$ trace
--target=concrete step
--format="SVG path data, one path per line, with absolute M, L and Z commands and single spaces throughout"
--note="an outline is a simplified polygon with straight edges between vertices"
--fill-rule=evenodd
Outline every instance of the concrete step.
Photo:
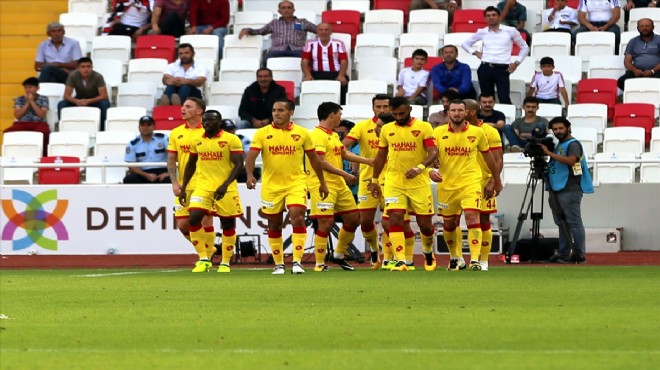
M 30 48 L 32 48 L 35 53 L 38 46 L 42 41 L 48 38 L 45 32 L 45 25 L 43 28 L 44 32 L 43 35 L 25 36 L 0 36 L 0 42 L 2 45 L 2 49 Z

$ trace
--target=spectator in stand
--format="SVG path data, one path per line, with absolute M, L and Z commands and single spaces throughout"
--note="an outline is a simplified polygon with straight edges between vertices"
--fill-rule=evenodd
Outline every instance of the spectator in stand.
M 307 38 L 307 32 L 316 33 L 316 25 L 308 20 L 297 18 L 294 14 L 295 10 L 293 2 L 289 1 L 281 1 L 278 6 L 278 12 L 281 16 L 259 29 L 245 28 L 240 31 L 239 38 L 243 38 L 247 35 L 264 35 L 271 34 L 271 47 L 266 55 L 264 64 L 268 58 L 279 57 L 301 57 L 303 48 Z
M 272 71 L 267 68 L 260 68 L 256 73 L 257 80 L 245 89 L 239 108 L 239 115 L 241 119 L 238 123 L 238 128 L 260 128 L 269 125 L 272 121 L 272 109 L 275 102 L 283 99 L 287 99 L 285 88 L 273 81 Z
M 158 105 L 181 105 L 189 97 L 203 98 L 200 88 L 206 83 L 208 71 L 203 65 L 194 63 L 194 57 L 195 53 L 192 44 L 184 43 L 178 46 L 178 60 L 168 65 L 164 73 L 162 80 L 166 87 L 159 101 Z
M 43 133 L 43 156 L 47 155 L 48 140 L 50 132 L 50 129 L 46 119 L 49 107 L 48 97 L 44 96 L 38 94 L 39 86 L 39 80 L 35 77 L 28 77 L 22 84 L 24 88 L 25 94 L 14 99 L 14 111 L 15 121 L 11 126 L 4 130 L 5 133 L 19 131 L 33 131 Z
M 500 10 L 493 6 L 488 6 L 484 11 L 484 16 L 488 26 L 480 29 L 466 40 L 461 46 L 467 52 L 476 56 L 481 60 L 481 64 L 477 71 L 480 88 L 483 94 L 494 95 L 496 85 L 497 87 L 498 101 L 503 104 L 510 104 L 510 74 L 514 73 L 519 64 L 523 62 L 529 51 L 529 47 L 515 28 L 500 24 Z M 514 62 L 511 62 L 511 53 L 514 41 L 518 46 L 520 50 Z M 483 52 L 473 49 L 472 45 L 479 40 L 483 41 Z
M 428 53 L 422 49 L 416 49 L 412 55 L 412 66 L 410 67 L 403 68 L 399 73 L 397 84 L 397 91 L 395 96 L 402 96 L 407 98 L 410 104 L 423 105 L 427 105 L 427 100 L 426 93 L 428 85 L 429 76 L 429 72 L 423 68 L 427 61 Z
M 428 117 L 428 122 L 431 123 L 432 127 L 435 128 L 441 125 L 445 124 L 449 122 L 449 103 L 454 100 L 461 98 L 459 94 L 456 90 L 450 89 L 441 94 L 441 102 L 443 106 L 443 110 L 441 111 L 435 112 Z
M 151 14 L 149 0 L 113 0 L 112 8 L 113 12 L 108 19 L 108 23 L 104 29 L 104 33 L 111 35 L 116 35 L 139 36 L 146 33 L 150 29 L 151 25 L 149 21 Z
M 515 0 L 503 0 L 498 3 L 497 7 L 501 12 L 500 19 L 503 24 L 516 28 L 520 33 L 525 35 L 526 44 L 531 45 L 531 36 L 528 31 L 524 28 L 527 20 L 527 11 L 526 7 Z
M 550 57 L 542 57 L 540 63 L 541 71 L 537 71 L 533 76 L 528 93 L 528 96 L 535 96 L 540 103 L 561 104 L 559 96 L 561 94 L 566 105 L 564 108 L 567 108 L 570 103 L 562 74 L 560 72 L 554 71 L 554 60 Z
M 617 23 L 620 17 L 621 8 L 619 0 L 580 0 L 578 11 L 578 18 L 580 25 L 574 32 L 574 36 L 581 32 L 596 31 L 605 31 L 615 33 L 615 53 L 618 53 L 618 48 L 620 41 L 620 29 Z
M 303 81 L 320 80 L 336 80 L 340 82 L 341 86 L 341 104 L 345 104 L 345 98 L 347 91 L 349 78 L 348 75 L 348 53 L 345 44 L 340 40 L 331 38 L 332 32 L 332 26 L 328 23 L 324 22 L 317 25 L 317 38 L 307 41 L 302 53 L 301 67 L 304 75 Z
M 101 112 L 100 131 L 105 130 L 105 122 L 107 110 L 110 106 L 106 84 L 102 75 L 93 70 L 93 64 L 91 59 L 87 57 L 78 59 L 76 71 L 72 72 L 67 79 L 64 93 L 63 100 L 58 103 L 58 116 L 61 120 L 61 112 L 63 108 L 75 106 L 89 106 L 99 108 Z M 75 98 L 73 93 L 75 90 Z
M 457 0 L 412 0 L 410 5 L 409 10 L 430 9 L 440 9 L 448 11 L 449 19 L 449 23 L 450 25 L 453 18 L 453 14 L 455 10 L 461 8 L 461 0 L 455 1 Z
M 170 35 L 178 38 L 184 34 L 188 8 L 188 0 L 154 0 L 151 21 L 151 29 L 150 34 L 157 34 Z
M 468 65 L 457 60 L 458 48 L 454 45 L 444 45 L 441 50 L 443 62 L 432 67 L 431 72 L 431 76 L 434 88 L 440 95 L 449 90 L 457 92 L 457 96 L 448 100 L 463 99 L 476 99 L 476 92 L 472 83 L 471 74 L 471 69 Z M 448 103 L 445 108 L 448 109 Z
M 167 156 L 168 136 L 162 133 L 154 133 L 155 122 L 151 116 L 142 116 L 139 121 L 139 135 L 127 145 L 125 157 L 125 162 L 133 163 L 146 162 L 167 162 Z M 156 167 L 143 167 L 129 166 L 129 172 L 123 180 L 123 184 L 172 183 L 165 165 Z
M 39 82 L 46 82 L 65 83 L 70 72 L 76 69 L 78 60 L 82 57 L 81 47 L 75 39 L 65 37 L 65 30 L 63 25 L 58 22 L 52 22 L 47 27 L 47 33 L 50 39 L 41 42 L 37 50 L 35 62 L 35 71 L 40 72 L 39 77 Z
M 543 31 L 548 32 L 560 32 L 571 33 L 572 28 L 579 23 L 577 14 L 577 10 L 567 6 L 567 0 L 555 0 L 554 7 L 551 9 L 547 9 L 542 13 L 549 27 Z
M 228 0 L 190 0 L 189 5 L 189 20 L 190 26 L 188 34 L 216 35 L 219 39 L 219 59 L 222 59 L 223 54 L 224 38 L 228 31 L 228 25 L 230 17 L 230 8 Z
M 502 135 L 506 122 L 506 116 L 500 111 L 494 109 L 495 99 L 493 95 L 481 94 L 479 98 L 480 110 L 478 114 L 478 119 L 482 120 L 483 122 L 487 123 L 497 129 L 500 133 Z
M 548 121 L 546 118 L 537 116 L 536 113 L 539 107 L 539 101 L 534 97 L 526 97 L 523 102 L 523 106 L 524 116 L 515 120 L 512 124 L 504 126 L 504 133 L 511 146 L 511 152 L 521 152 L 530 139 L 537 137 L 545 136 L 548 130 Z
M 648 18 L 638 20 L 637 27 L 639 35 L 631 39 L 627 46 L 625 51 L 624 64 L 627 70 L 625 74 L 618 79 L 618 88 L 624 91 L 625 81 L 630 78 L 651 77 L 660 78 L 660 36 L 654 33 L 654 22 Z

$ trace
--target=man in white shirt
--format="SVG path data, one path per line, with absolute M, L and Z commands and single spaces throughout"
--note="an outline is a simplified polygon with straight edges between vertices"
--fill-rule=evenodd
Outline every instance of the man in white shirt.
M 398 77 L 396 96 L 403 96 L 409 99 L 410 104 L 421 105 L 426 105 L 427 103 L 426 92 L 428 84 L 429 72 L 423 69 L 427 61 L 428 53 L 422 49 L 416 49 L 412 55 L 412 66 L 401 70 Z
M 564 32 L 571 33 L 572 28 L 578 24 L 577 10 L 567 6 L 567 0 L 555 0 L 554 6 L 553 8 L 544 10 L 543 15 L 544 24 L 548 24 L 548 28 L 543 31 L 547 32 Z
M 574 36 L 581 32 L 596 31 L 605 31 L 615 33 L 615 54 L 618 54 L 618 46 L 620 42 L 620 35 L 621 31 L 617 23 L 621 15 L 621 9 L 619 0 L 580 0 L 578 11 L 578 18 L 580 25 L 574 32 Z
M 202 95 L 200 88 L 203 86 L 207 79 L 207 70 L 203 65 L 194 63 L 194 49 L 192 45 L 188 43 L 183 43 L 178 46 L 178 60 L 168 65 L 164 73 L 162 81 L 166 87 L 158 103 L 159 106 L 166 105 L 181 105 L 189 97 L 195 97 L 201 99 Z
M 494 95 L 496 85 L 499 104 L 511 104 L 510 93 L 510 83 L 509 76 L 525 58 L 529 51 L 529 47 L 516 28 L 500 24 L 500 10 L 494 6 L 488 6 L 484 11 L 484 16 L 488 26 L 480 29 L 461 45 L 463 49 L 481 59 L 481 64 L 477 71 L 478 78 L 482 95 Z M 519 46 L 520 50 L 515 62 L 511 63 L 511 53 L 514 41 Z M 471 47 L 479 40 L 483 41 L 483 51 L 481 52 Z

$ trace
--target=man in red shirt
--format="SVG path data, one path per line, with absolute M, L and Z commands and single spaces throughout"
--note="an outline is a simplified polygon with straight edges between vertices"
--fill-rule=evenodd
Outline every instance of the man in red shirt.
M 323 22 L 317 26 L 317 37 L 307 42 L 303 50 L 301 64 L 301 68 L 304 75 L 303 81 L 320 80 L 338 80 L 341 84 L 341 104 L 345 104 L 345 97 L 347 90 L 349 78 L 347 74 L 348 66 L 348 53 L 345 44 L 340 40 L 331 38 L 332 32 L 331 24 Z
M 222 59 L 223 55 L 224 38 L 228 31 L 227 27 L 230 19 L 230 6 L 228 0 L 189 0 L 189 18 L 190 28 L 187 34 L 216 35 L 219 39 L 219 59 Z

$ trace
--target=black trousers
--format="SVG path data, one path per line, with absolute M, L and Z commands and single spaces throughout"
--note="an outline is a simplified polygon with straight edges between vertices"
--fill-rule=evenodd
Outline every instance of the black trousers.
M 316 80 L 335 80 L 339 74 L 339 72 L 316 72 L 312 71 L 312 77 Z M 346 96 L 348 85 L 348 83 L 341 86 L 340 95 L 341 105 L 346 105 Z M 350 80 L 348 76 L 346 76 L 346 80 L 348 81 Z
M 128 173 L 123 180 L 123 184 L 153 184 L 142 176 L 134 173 Z M 144 172 L 150 173 L 158 175 L 167 172 L 167 168 L 153 168 L 151 169 L 144 170 Z M 154 182 L 155 183 L 172 183 L 169 176 L 160 181 Z
M 494 96 L 495 92 L 495 87 L 497 87 L 497 92 L 498 102 L 501 104 L 511 104 L 510 93 L 510 82 L 508 69 L 508 65 L 494 65 L 486 63 L 482 63 L 477 70 L 478 79 L 482 95 L 487 95 Z

